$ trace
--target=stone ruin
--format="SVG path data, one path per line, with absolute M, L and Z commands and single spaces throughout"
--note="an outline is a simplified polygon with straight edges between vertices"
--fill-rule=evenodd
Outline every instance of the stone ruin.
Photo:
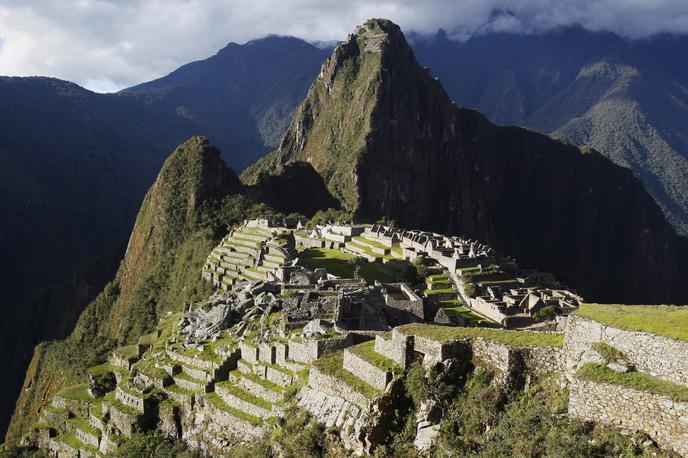
M 92 370 L 85 393 L 59 392 L 52 405 L 41 413 L 41 421 L 26 439 L 58 456 L 113 455 L 122 439 L 155 427 L 167 436 L 184 440 L 190 447 L 206 454 L 221 453 L 237 441 L 249 441 L 271 428 L 270 418 L 284 415 L 282 400 L 288 387 L 298 387 L 297 403 L 323 425 L 337 429 L 343 442 L 357 453 L 373 452 L 393 414 L 399 382 L 414 360 L 426 367 L 442 367 L 446 376 L 473 363 L 496 371 L 495 383 L 522 385 L 552 372 L 562 374 L 570 390 L 569 414 L 573 417 L 620 425 L 648 433 L 656 442 L 685 456 L 688 452 L 687 406 L 658 396 L 578 378 L 577 370 L 594 360 L 620 372 L 631 367 L 688 386 L 683 357 L 687 349 L 656 336 L 616 330 L 574 316 L 564 333 L 552 333 L 539 344 L 511 344 L 509 335 L 536 334 L 532 331 L 485 330 L 456 326 L 457 320 L 436 303 L 462 298 L 460 270 L 479 271 L 484 262 L 499 259 L 494 250 L 476 241 L 414 231 L 402 231 L 381 226 L 357 227 L 338 226 L 315 232 L 342 250 L 362 250 L 377 262 L 426 256 L 433 276 L 427 280 L 427 290 L 422 294 L 403 283 L 369 284 L 359 278 L 338 278 L 321 269 L 310 270 L 289 261 L 270 266 L 271 279 L 241 278 L 180 317 L 172 316 L 175 331 L 158 331 L 136 345 L 115 350 L 108 364 Z M 581 298 L 567 290 L 538 286 L 509 288 L 489 283 L 476 299 L 501 300 L 508 306 L 533 311 L 556 302 L 575 311 Z M 429 401 L 418 411 L 415 445 L 427 451 L 437 434 L 442 413 Z M 622 350 L 625 363 L 602 361 L 594 349 L 599 340 Z M 634 402 L 652 417 L 673 418 L 658 431 L 651 422 L 633 414 Z M 273 222 L 246 223 L 243 234 L 251 233 L 253 228 L 272 228 Z M 619 405 L 624 409 L 614 414 L 611 407 Z M 514 267 L 509 259 L 500 265 Z M 512 270 L 515 281 L 520 271 Z

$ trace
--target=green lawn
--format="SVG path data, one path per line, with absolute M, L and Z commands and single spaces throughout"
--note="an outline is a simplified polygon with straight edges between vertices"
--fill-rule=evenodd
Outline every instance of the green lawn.
M 449 293 L 458 294 L 458 291 L 453 288 L 446 288 L 444 289 L 438 289 L 434 290 L 426 289 L 424 292 L 425 295 L 429 295 L 429 296 L 433 295 L 442 294 L 447 294 Z
M 357 392 L 370 399 L 380 396 L 383 392 L 374 388 L 366 383 L 343 368 L 343 351 L 338 351 L 322 357 L 313 362 L 313 366 L 325 374 L 335 377 L 341 380 L 352 389 Z
M 267 389 L 278 393 L 282 393 L 282 387 L 279 385 L 268 380 L 262 378 L 256 374 L 252 373 L 242 373 L 239 370 L 235 370 L 229 373 L 234 375 L 238 377 L 242 377 L 251 381 Z
M 562 347 L 564 338 L 563 334 L 559 334 L 525 331 L 510 331 L 499 329 L 468 327 L 454 327 L 423 324 L 416 323 L 407 325 L 400 326 L 398 329 L 404 333 L 444 342 L 464 338 L 471 338 L 480 337 L 502 343 L 509 346 L 545 346 Z
M 392 372 L 396 374 L 401 372 L 401 367 L 394 361 L 374 351 L 375 341 L 371 340 L 354 346 L 349 348 L 349 351 L 363 359 L 371 364 L 384 371 Z
M 45 423 L 36 423 L 31 426 L 32 431 L 33 430 L 56 430 L 57 428 L 53 425 L 52 425 Z
M 121 347 L 115 350 L 117 354 L 128 361 L 132 361 L 134 359 L 138 358 L 138 345 L 129 345 L 127 346 Z
M 223 410 L 238 418 L 245 420 L 252 424 L 256 426 L 260 425 L 263 422 L 260 418 L 239 410 L 229 406 L 215 393 L 209 393 L 205 395 L 205 399 L 212 403 L 217 409 Z
M 646 332 L 688 342 L 688 307 L 656 305 L 628 305 L 606 304 L 583 304 L 574 314 L 594 320 L 609 326 L 621 329 Z
M 362 236 L 356 236 L 352 238 L 354 242 L 360 242 L 359 245 L 362 244 L 367 244 L 367 245 L 382 249 L 390 250 L 392 248 L 381 243 L 377 241 L 366 238 Z
M 234 385 L 228 381 L 224 381 L 216 384 L 216 387 L 221 388 L 237 398 L 252 404 L 263 408 L 267 410 L 272 410 L 272 404 L 264 399 L 260 398 L 249 392 L 239 387 Z
M 95 377 L 99 377 L 114 371 L 112 366 L 108 363 L 104 363 L 102 364 L 90 367 L 86 370 L 87 374 Z
M 88 392 L 89 384 L 81 384 L 74 386 L 68 387 L 58 392 L 56 396 L 68 399 L 82 401 L 92 401 L 95 399 Z
M 315 248 L 302 251 L 298 255 L 300 264 L 309 269 L 322 268 L 326 269 L 331 274 L 347 278 L 353 277 L 353 267 L 348 261 L 356 257 L 352 254 L 348 253 L 339 250 Z M 359 275 L 364 278 L 367 282 L 371 283 L 377 280 L 383 282 L 388 282 L 393 281 L 392 276 L 383 270 L 383 264 L 379 263 L 363 262 L 360 268 Z
M 481 316 L 474 313 L 468 308 L 461 306 L 461 301 L 458 301 L 458 304 L 454 305 L 448 305 L 443 307 L 445 311 L 448 316 L 454 316 L 459 315 L 463 317 L 470 323 L 475 326 L 494 327 L 498 327 L 498 325 Z M 440 301 L 441 305 L 446 302 L 451 303 L 455 301 Z
M 67 420 L 67 422 L 73 424 L 75 428 L 78 428 L 85 432 L 89 433 L 97 437 L 101 438 L 101 431 L 93 427 L 87 419 L 75 418 Z
M 190 397 L 194 396 L 196 394 L 200 394 L 203 392 L 203 388 L 196 391 L 193 391 L 185 388 L 178 385 L 171 385 L 167 387 L 166 386 L 165 390 L 178 394 Z
M 630 388 L 648 392 L 657 395 L 669 396 L 673 401 L 680 402 L 688 402 L 688 387 L 676 384 L 650 375 L 642 372 L 636 372 L 618 373 L 601 364 L 589 363 L 578 370 L 577 375 L 579 379 L 611 384 L 624 386 Z

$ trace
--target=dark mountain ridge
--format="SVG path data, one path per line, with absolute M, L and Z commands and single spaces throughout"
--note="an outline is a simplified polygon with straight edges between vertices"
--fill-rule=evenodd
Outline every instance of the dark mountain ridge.
M 240 171 L 276 146 L 294 109 L 303 98 L 314 75 L 327 52 L 294 37 L 271 36 L 264 39 L 250 41 L 242 45 L 231 43 L 210 58 L 184 65 L 165 77 L 124 90 L 119 95 L 141 98 L 164 112 L 181 116 L 198 125 L 202 133 L 214 139 L 221 151 L 232 153 L 226 158 Z

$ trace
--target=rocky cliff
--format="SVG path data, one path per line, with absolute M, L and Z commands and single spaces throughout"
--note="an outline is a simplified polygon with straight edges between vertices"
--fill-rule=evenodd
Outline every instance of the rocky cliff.
M 628 170 L 617 166 L 595 151 L 580 149 L 525 129 L 495 126 L 476 111 L 456 107 L 430 72 L 418 65 L 398 26 L 386 20 L 370 20 L 356 30 L 325 63 L 294 118 L 276 153 L 247 171 L 244 178 L 251 183 L 266 167 L 276 171 L 293 161 L 308 162 L 320 173 L 332 195 L 361 219 L 394 218 L 403 226 L 471 236 L 484 240 L 528 265 L 546 268 L 591 299 L 631 303 L 684 302 L 688 296 L 679 279 L 685 268 L 680 261 L 687 241 L 677 236 L 641 183 Z

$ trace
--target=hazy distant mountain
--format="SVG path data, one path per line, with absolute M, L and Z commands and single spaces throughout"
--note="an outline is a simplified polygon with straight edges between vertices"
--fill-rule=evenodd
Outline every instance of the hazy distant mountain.
M 122 94 L 133 95 L 167 114 L 175 115 L 189 120 L 200 127 L 198 132 L 213 139 L 231 165 L 239 170 L 245 168 L 271 149 L 276 147 L 287 126 L 294 109 L 302 99 L 328 52 L 296 38 L 272 36 L 264 39 L 251 41 L 242 45 L 231 43 L 211 58 L 185 65 L 165 77 L 124 90 Z
M 431 68 L 458 105 L 477 108 L 496 123 L 524 125 L 580 145 L 589 144 L 619 164 L 631 168 L 659 203 L 671 223 L 683 233 L 688 232 L 688 128 L 688 48 L 688 37 L 657 36 L 646 40 L 629 41 L 609 32 L 591 32 L 578 27 L 569 27 L 539 35 L 500 33 L 477 35 L 462 43 L 449 40 L 442 31 L 430 40 L 416 39 L 414 49 L 420 61 Z

